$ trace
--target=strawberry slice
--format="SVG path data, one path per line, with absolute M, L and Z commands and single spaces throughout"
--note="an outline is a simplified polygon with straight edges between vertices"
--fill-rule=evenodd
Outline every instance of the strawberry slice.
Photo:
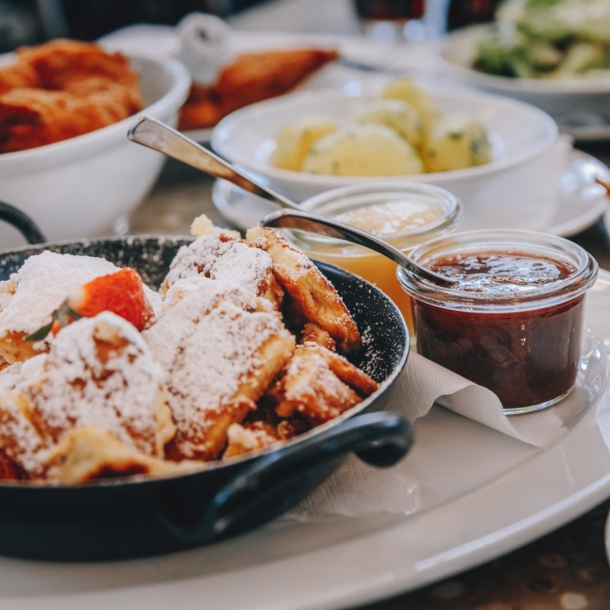
M 142 279 L 136 270 L 129 268 L 125 268 L 113 274 L 99 277 L 84 285 L 79 290 L 68 297 L 67 304 L 74 311 L 84 317 L 93 317 L 103 311 L 110 311 L 130 322 L 140 331 L 153 314 L 144 294 Z
M 65 326 L 82 317 L 93 317 L 104 311 L 110 311 L 123 318 L 135 326 L 138 330 L 142 330 L 145 325 L 152 317 L 153 313 L 144 293 L 142 280 L 136 269 L 126 268 L 115 273 L 99 277 L 82 286 L 79 290 L 69 296 L 60 307 L 52 314 L 51 322 L 26 338 L 29 341 L 39 341 L 45 338 L 50 331 L 54 336 Z

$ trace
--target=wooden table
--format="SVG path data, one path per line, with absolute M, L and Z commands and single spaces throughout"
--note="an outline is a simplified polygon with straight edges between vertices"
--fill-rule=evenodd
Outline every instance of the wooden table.
M 610 499 L 575 521 L 533 543 L 496 560 L 444 581 L 393 599 L 367 606 L 368 610 L 606 610 L 610 607 L 610 571 L 604 549 L 604 522 L 610 507 Z M 212 204 L 210 190 L 213 181 L 197 171 L 170 160 L 150 197 L 133 213 L 130 229 L 136 233 L 187 234 L 192 218 L 204 212 L 217 224 L 227 226 Z M 356 25 L 347 0 L 274 0 L 235 18 L 235 26 L 253 29 L 267 29 L 271 26 L 282 30 L 355 33 Z M 602 268 L 610 270 L 610 240 L 604 219 L 573 239 L 593 254 Z M 610 142 L 578 146 L 610 165 Z

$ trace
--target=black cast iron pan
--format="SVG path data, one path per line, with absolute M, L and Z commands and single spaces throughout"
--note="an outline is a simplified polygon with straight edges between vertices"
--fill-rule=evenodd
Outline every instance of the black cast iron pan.
M 367 463 L 379 467 L 392 466 L 407 453 L 412 443 L 411 423 L 396 414 L 380 412 L 397 390 L 395 380 L 405 365 L 409 348 L 408 332 L 402 316 L 393 303 L 374 286 L 336 267 L 320 263 L 319 267 L 335 286 L 361 329 L 365 346 L 353 361 L 382 385 L 379 391 L 337 419 L 300 436 L 279 448 L 211 464 L 201 472 L 159 479 L 133 476 L 106 480 L 77 486 L 0 482 L 0 554 L 40 559 L 65 560 L 107 560 L 166 553 L 204 544 L 240 533 L 273 519 L 296 504 L 332 474 L 351 452 Z M 150 287 L 159 287 L 179 247 L 190 241 L 184 238 L 124 237 L 29 246 L 0 253 L 0 280 L 6 279 L 21 266 L 26 258 L 47 249 L 57 252 L 102 257 L 118 265 L 136 268 Z M 18 227 L 31 244 L 44 242 L 44 237 L 29 218 L 11 206 L 0 204 L 0 218 Z

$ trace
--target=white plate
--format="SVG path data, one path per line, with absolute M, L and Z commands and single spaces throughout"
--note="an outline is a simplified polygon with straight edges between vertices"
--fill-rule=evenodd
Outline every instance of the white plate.
M 587 298 L 586 316 L 587 330 L 577 388 L 557 409 L 570 432 L 548 450 L 538 450 L 436 406 L 416 424 L 417 442 L 411 454 L 394 469 L 411 492 L 402 514 L 377 513 L 355 518 L 336 516 L 313 524 L 281 520 L 250 534 L 216 545 L 159 558 L 102 564 L 62 564 L 0 559 L 0 607 L 4 610 L 95 610 L 143 608 L 150 610 L 216 608 L 227 610 L 285 610 L 338 608 L 365 603 L 426 584 L 496 557 L 547 533 L 588 510 L 610 494 L 610 397 L 608 393 L 608 346 L 610 342 L 610 274 L 603 272 Z
M 569 156 L 568 166 L 561 179 L 557 194 L 557 201 L 550 204 L 556 210 L 548 224 L 539 230 L 566 237 L 577 234 L 595 223 L 608 208 L 608 198 L 602 195 L 603 191 L 595 186 L 594 177 L 598 173 L 610 181 L 610 172 L 601 162 L 581 152 L 573 150 Z M 246 230 L 257 224 L 261 218 L 277 209 L 274 205 L 259 197 L 252 195 L 225 181 L 216 180 L 212 190 L 212 198 L 215 205 L 224 218 L 242 230 Z M 469 230 L 468 212 L 459 230 Z M 491 226 L 477 228 L 496 228 Z
M 562 130 L 581 140 L 601 140 L 610 138 L 610 110 L 608 106 L 608 98 L 610 94 L 610 70 L 607 75 L 595 77 L 585 77 L 556 80 L 548 80 L 521 78 L 511 78 L 486 74 L 471 68 L 472 62 L 476 54 L 477 42 L 492 26 L 486 25 L 467 28 L 456 32 L 447 37 L 444 45 L 440 52 L 445 73 L 460 81 L 480 88 L 489 92 L 509 96 L 538 106 L 553 116 Z

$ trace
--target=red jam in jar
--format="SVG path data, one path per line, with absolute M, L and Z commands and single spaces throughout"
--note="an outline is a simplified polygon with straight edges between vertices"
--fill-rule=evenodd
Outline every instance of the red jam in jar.
M 497 394 L 507 413 L 523 413 L 553 405 L 569 393 L 575 384 L 580 358 L 584 308 L 584 293 L 595 278 L 597 267 L 594 260 L 581 248 L 560 238 L 532 233 L 496 230 L 490 237 L 491 232 L 473 232 L 454 236 L 444 249 L 440 240 L 426 244 L 413 253 L 428 268 L 455 280 L 456 284 L 450 288 L 435 286 L 406 272 L 398 273 L 402 286 L 413 298 L 417 349 L 420 354 L 474 382 L 490 389 Z

